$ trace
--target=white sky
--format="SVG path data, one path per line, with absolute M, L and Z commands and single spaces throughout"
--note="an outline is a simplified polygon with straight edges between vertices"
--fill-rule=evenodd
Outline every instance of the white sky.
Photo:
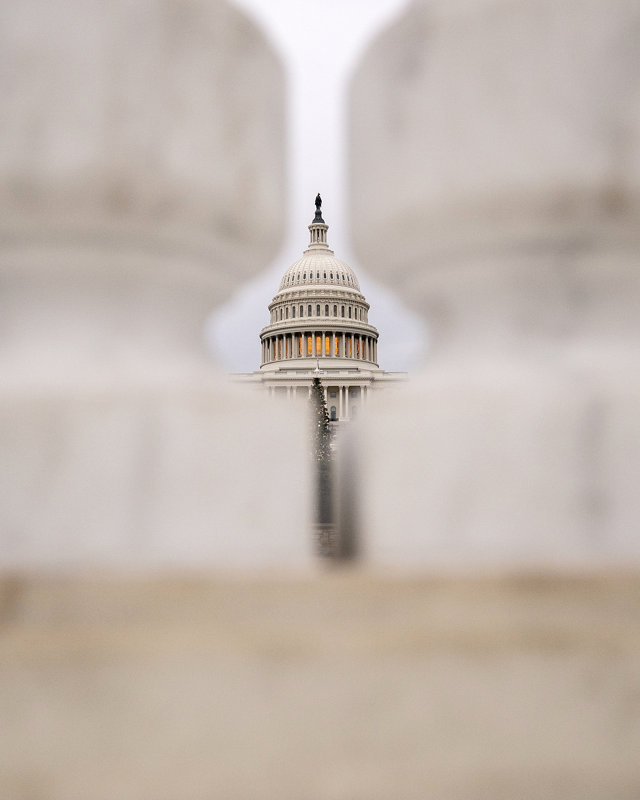
M 280 55 L 287 71 L 287 195 L 286 228 L 284 244 L 274 263 L 260 276 L 243 287 L 228 304 L 214 314 L 207 327 L 207 339 L 219 359 L 232 371 L 249 372 L 259 368 L 259 330 L 268 323 L 267 306 L 277 291 L 281 277 L 287 267 L 299 257 L 308 244 L 308 225 L 313 218 L 315 194 L 320 191 L 323 199 L 323 216 L 329 226 L 328 241 L 337 256 L 351 265 L 358 276 L 363 293 L 371 305 L 370 320 L 380 331 L 379 363 L 386 370 L 405 370 L 418 362 L 424 354 L 426 333 L 423 321 L 403 306 L 393 294 L 370 278 L 351 253 L 347 212 L 346 99 L 351 74 L 365 48 L 384 27 L 407 6 L 406 0 L 235 0 L 235 4 L 255 20 Z M 230 338 L 236 343 L 233 349 L 223 346 Z

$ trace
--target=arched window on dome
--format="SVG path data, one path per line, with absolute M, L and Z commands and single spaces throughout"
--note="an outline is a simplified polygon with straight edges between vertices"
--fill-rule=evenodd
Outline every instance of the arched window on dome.
M 289 317 L 289 308 L 287 307 L 285 311 L 285 318 L 288 319 Z
M 352 308 L 350 305 L 348 308 L 348 314 L 349 318 L 352 318 Z
M 319 279 L 320 275 L 319 277 L 319 271 L 317 271 L 316 274 L 316 279 Z
M 329 304 L 325 305 L 325 316 L 329 316 Z
M 330 279 L 333 280 L 333 272 L 331 272 L 330 275 Z
M 283 317 L 283 311 L 281 307 L 279 311 L 279 317 L 281 321 Z
M 299 309 L 299 313 L 300 317 L 303 317 L 304 315 L 304 309 L 303 305 L 300 305 Z
M 312 315 L 312 307 L 309 303 L 308 308 L 308 316 L 311 317 Z
M 325 271 L 323 276 L 326 281 L 327 275 L 326 271 Z
M 341 317 L 344 318 L 345 316 L 345 309 L 344 305 L 342 306 L 341 307 Z
M 316 309 L 316 316 L 320 317 L 320 304 L 317 304 Z
M 296 316 L 296 308 L 294 304 L 292 307 L 292 318 L 295 318 Z
M 304 273 L 303 276 L 303 280 L 306 280 L 306 273 Z
M 336 317 L 337 317 L 337 305 L 334 305 L 333 308 L 333 316 Z

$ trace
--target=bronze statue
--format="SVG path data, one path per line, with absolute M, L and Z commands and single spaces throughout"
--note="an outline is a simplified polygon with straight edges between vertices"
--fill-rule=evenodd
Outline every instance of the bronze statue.
M 320 209 L 322 205 L 322 201 L 320 193 L 318 193 L 315 199 L 315 205 L 317 210 L 321 210 Z

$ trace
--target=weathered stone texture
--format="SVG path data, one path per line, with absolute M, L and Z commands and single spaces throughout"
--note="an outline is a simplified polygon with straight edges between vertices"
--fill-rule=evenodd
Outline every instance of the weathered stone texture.
M 310 507 L 304 418 L 228 387 L 205 352 L 203 328 L 208 315 L 248 278 L 267 267 L 283 229 L 284 155 L 284 74 L 276 56 L 254 24 L 225 0 L 152 0 L 93 3 L 82 0 L 8 0 L 0 5 L 0 400 L 0 439 L 3 452 L 0 511 L 0 561 L 3 567 L 50 567 L 110 564 L 139 569 L 168 563 L 236 567 L 308 564 L 312 543 L 299 531 Z M 266 478 L 274 469 L 294 495 L 284 510 Z
M 631 338 L 637 347 L 640 327 L 633 311 L 640 295 L 637 265 L 640 185 L 640 10 L 633 0 L 575 2 L 482 0 L 471 3 L 414 0 L 404 17 L 372 47 L 359 68 L 351 90 L 351 127 L 352 209 L 355 243 L 364 264 L 431 320 L 434 347 L 489 348 L 499 351 L 551 345 L 554 349 L 591 336 L 598 343 L 614 338 L 616 347 Z
M 265 580 L 246 582 L 173 579 L 116 580 L 92 575 L 70 579 L 3 579 L 0 583 L 0 796 L 14 800 L 157 800 L 261 797 L 265 800 L 386 800 L 390 797 L 431 800 L 636 800 L 640 791 L 638 693 L 640 689 L 639 591 L 637 577 L 392 580 L 341 574 L 310 581 Z
M 27 0 L 23 3 L 4 2 L 0 11 L 0 177 L 2 308 L 2 357 L 19 362 L 28 347 L 32 358 L 76 359 L 89 366 L 106 353 L 106 361 L 164 359 L 191 356 L 200 349 L 205 314 L 229 296 L 239 280 L 257 274 L 268 265 L 281 237 L 284 182 L 284 76 L 277 58 L 253 23 L 224 0 L 114 2 L 98 5 L 77 0 Z
M 403 397 L 381 399 L 362 429 L 363 531 L 377 560 L 415 566 L 450 560 L 472 564 L 532 561 L 548 564 L 640 560 L 639 507 L 630 476 L 640 474 L 640 449 L 636 411 L 640 394 L 640 269 L 640 6 L 631 0 L 464 2 L 414 0 L 403 17 L 372 46 L 356 74 L 351 93 L 351 200 L 355 242 L 362 263 L 426 318 L 431 342 L 430 360 Z

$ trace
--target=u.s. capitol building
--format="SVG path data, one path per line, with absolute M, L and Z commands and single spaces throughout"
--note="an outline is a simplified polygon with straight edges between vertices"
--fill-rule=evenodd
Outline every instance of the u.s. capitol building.
M 278 291 L 269 306 L 270 322 L 260 333 L 261 363 L 259 371 L 243 377 L 247 381 L 260 383 L 272 393 L 290 397 L 308 397 L 313 377 L 318 377 L 324 389 L 330 420 L 335 422 L 348 420 L 354 416 L 361 405 L 366 405 L 369 394 L 376 386 L 406 380 L 406 374 L 385 372 L 378 365 L 378 330 L 368 321 L 369 305 L 361 291 L 357 277 L 349 265 L 336 257 L 327 242 L 328 226 L 322 217 L 321 198 L 318 194 L 314 219 L 309 226 L 310 240 L 307 249 L 284 273 Z

